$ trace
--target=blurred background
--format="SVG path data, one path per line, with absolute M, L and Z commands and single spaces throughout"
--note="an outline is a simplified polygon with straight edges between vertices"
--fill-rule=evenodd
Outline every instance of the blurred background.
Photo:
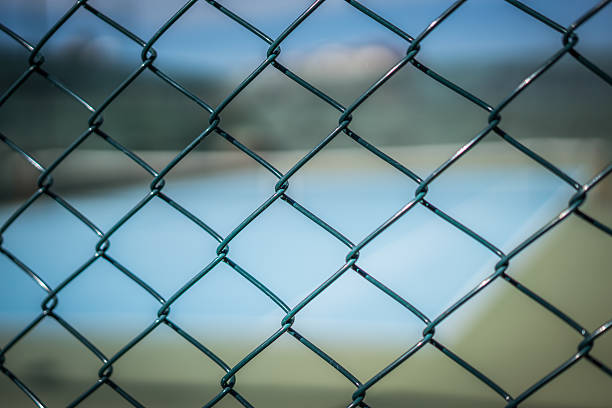
M 430 186 L 429 201 L 507 253 L 565 208 L 574 191 L 564 182 L 492 133 Z M 468 0 L 422 42 L 418 61 L 495 107 L 562 46 L 561 35 L 505 1 Z M 497 281 L 436 328 L 436 339 L 516 396 L 574 354 L 582 336 L 506 282 Z M 567 54 L 502 111 L 501 129 L 584 184 L 609 163 L 612 156 L 611 87 Z M 488 113 L 408 64 L 356 110 L 349 128 L 424 179 L 487 125 Z M 359 265 L 433 319 L 492 272 L 498 258 L 481 245 L 419 205 L 360 252 Z M 404 56 L 408 43 L 346 2 L 327 0 L 282 42 L 279 62 L 346 107 Z M 425 326 L 414 315 L 350 270 L 298 314 L 294 328 L 365 382 L 418 341 Z M 291 178 L 287 194 L 356 244 L 413 198 L 417 184 L 342 133 Z M 573 216 L 513 259 L 508 273 L 592 332 L 611 317 L 610 237 Z M 221 128 L 284 173 L 335 128 L 340 113 L 270 65 L 221 112 Z M 155 67 L 215 108 L 265 59 L 268 44 L 203 0 L 195 5 L 155 43 Z M 280 199 L 230 242 L 230 258 L 293 307 L 343 265 L 348 248 Z M 214 132 L 167 175 L 163 192 L 225 237 L 273 193 L 277 178 Z M 285 313 L 224 263 L 204 277 L 172 306 L 171 319 L 232 366 L 277 330 Z M 154 198 L 111 237 L 110 255 L 167 299 L 215 257 L 216 240 L 160 199 Z M 209 113 L 147 70 L 104 110 L 103 131 L 159 171 L 208 126 Z M 41 50 L 46 60 L 41 67 L 96 109 L 118 85 L 141 65 L 141 47 L 82 7 L 54 34 Z M 115 364 L 112 378 L 146 407 L 200 406 L 217 394 L 223 370 L 163 324 Z M 61 291 L 56 311 L 110 358 L 153 321 L 160 304 L 110 263 L 98 260 Z M 53 190 L 105 232 L 149 193 L 150 175 L 103 139 L 93 134 L 53 171 Z M 256 407 L 338 407 L 347 405 L 355 386 L 287 333 L 238 373 L 236 389 Z M 46 318 L 5 354 L 5 365 L 51 407 L 65 406 L 96 381 L 101 362 L 52 319 Z M 35 73 L 0 106 L 0 133 L 48 167 L 86 128 L 91 111 Z M 92 256 L 98 237 L 52 199 L 43 195 L 3 232 L 1 244 L 54 288 Z M 373 407 L 433 406 L 504 406 L 504 400 L 433 347 L 427 346 L 368 391 L 366 401 Z M 610 407 L 610 377 L 583 360 L 521 405 L 529 407 Z M 5 255 L 0 257 L 0 348 L 38 316 L 45 293 Z M 0 23 L 35 45 L 74 2 L 62 0 L 1 1 Z M 184 4 L 180 1 L 91 1 L 87 3 L 146 41 Z M 38 172 L 4 143 L 0 143 L 0 223 L 4 223 L 36 191 Z M 224 1 L 220 3 L 274 39 L 311 3 L 307 1 Z M 361 3 L 415 37 L 450 5 L 450 1 L 367 1 Z M 612 73 L 612 6 L 607 6 L 578 29 L 577 50 L 605 72 Z M 4 94 L 28 67 L 29 52 L 8 35 L 0 31 L 0 88 Z M 540 0 L 525 3 L 565 27 L 595 5 L 596 1 Z M 608 226 L 612 221 L 612 183 L 608 177 L 591 192 L 582 209 Z M 31 407 L 32 403 L 5 375 L 0 376 L 0 406 Z M 101 387 L 82 406 L 130 406 L 108 387 Z M 608 365 L 612 364 L 612 335 L 602 336 L 591 353 Z M 227 397 L 218 406 L 240 406 Z

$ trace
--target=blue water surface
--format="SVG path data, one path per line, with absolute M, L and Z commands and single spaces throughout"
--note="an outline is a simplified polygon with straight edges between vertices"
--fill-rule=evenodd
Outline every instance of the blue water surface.
M 492 272 L 498 258 L 494 253 L 419 204 L 359 252 L 358 265 L 432 319 Z M 431 187 L 426 199 L 507 253 L 565 207 L 572 190 L 542 169 L 518 168 L 473 172 L 468 169 L 442 175 Z M 343 265 L 349 248 L 282 200 L 278 200 L 230 242 L 228 257 L 277 295 L 289 308 L 294 307 Z M 111 236 L 108 254 L 167 299 L 216 257 L 217 240 L 156 196 Z M 395 172 L 350 169 L 326 173 L 297 174 L 292 180 L 287 194 L 357 244 L 414 197 L 415 183 Z M 5 232 L 3 246 L 54 288 L 93 256 L 99 236 L 54 201 L 45 196 L 24 212 Z M 223 262 L 206 275 L 171 306 L 170 318 L 190 331 L 222 335 L 249 327 L 269 333 L 278 328 L 285 313 L 256 287 Z M 59 292 L 56 313 L 81 330 L 97 330 L 107 334 L 123 330 L 137 332 L 153 322 L 160 305 L 156 299 L 104 259 L 97 260 Z M 297 315 L 295 327 L 321 336 L 366 327 L 371 336 L 382 337 L 400 331 L 417 332 L 425 326 L 417 317 L 350 269 Z M 171 181 L 163 191 L 224 237 L 273 193 L 275 179 L 261 171 L 245 170 L 218 175 Z M 40 313 L 45 292 L 5 256 L 0 256 L 0 321 L 4 327 L 23 327 Z M 105 232 L 148 193 L 147 184 L 117 188 L 93 194 L 66 194 L 66 200 Z M 6 221 L 18 204 L 0 206 L 0 221 Z

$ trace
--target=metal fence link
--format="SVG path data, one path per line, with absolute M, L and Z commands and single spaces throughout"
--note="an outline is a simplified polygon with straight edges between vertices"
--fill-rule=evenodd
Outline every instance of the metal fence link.
M 207 103 L 156 66 L 156 43 L 198 0 L 188 1 L 148 39 L 143 39 L 84 0 L 77 0 L 36 44 L 31 44 L 9 28 L 0 23 L 1 32 L 27 51 L 27 68 L 0 97 L 0 108 L 17 90 L 34 77 L 42 78 L 61 90 L 90 113 L 89 119 L 82 124 L 82 133 L 52 162 L 46 167 L 8 135 L 0 133 L 0 140 L 40 174 L 35 191 L 0 227 L 0 252 L 29 277 L 46 295 L 39 314 L 0 350 L 0 371 L 32 400 L 32 406 L 45 407 L 37 392 L 11 371 L 11 353 L 30 331 L 46 319 L 53 319 L 99 360 L 98 380 L 70 403 L 70 407 L 78 406 L 102 387 L 109 387 L 134 407 L 144 406 L 114 380 L 115 364 L 160 326 L 165 325 L 194 346 L 224 371 L 218 394 L 209 401 L 202 401 L 203 407 L 212 407 L 224 399 L 231 398 L 247 408 L 252 406 L 242 394 L 238 374 L 264 350 L 283 336 L 292 336 L 354 386 L 354 393 L 345 396 L 347 407 L 368 407 L 367 392 L 401 364 L 410 364 L 411 357 L 428 347 L 439 351 L 483 383 L 499 396 L 500 405 L 508 408 L 518 406 L 582 359 L 612 377 L 612 369 L 590 353 L 599 338 L 612 327 L 612 320 L 602 322 L 596 330 L 590 331 L 565 313 L 517 280 L 509 273 L 513 259 L 529 246 L 570 217 L 576 217 L 611 236 L 612 228 L 581 210 L 591 190 L 612 173 L 612 162 L 586 182 L 578 181 L 503 130 L 504 122 L 502 116 L 504 109 L 562 58 L 573 58 L 600 80 L 603 86 L 612 85 L 612 77 L 580 53 L 576 47 L 583 24 L 610 4 L 610 0 L 601 1 L 566 28 L 517 0 L 505 0 L 523 13 L 559 35 L 559 49 L 553 54 L 541 59 L 545 61 L 498 104 L 488 103 L 424 65 L 418 59 L 423 40 L 456 13 L 460 13 L 465 0 L 455 1 L 419 33 L 409 34 L 356 0 L 346 0 L 344 6 L 355 9 L 405 41 L 405 55 L 349 105 L 344 106 L 278 61 L 284 41 L 326 1 L 316 0 L 274 39 L 215 0 L 202 0 L 227 18 L 267 43 L 268 47 L 258 66 L 216 106 Z M 566 183 L 575 191 L 566 208 L 506 254 L 484 237 L 429 202 L 427 196 L 436 179 L 487 138 L 498 138 Z M 582 336 L 575 354 L 570 355 L 553 370 L 517 395 L 511 395 L 499 384 L 441 343 L 435 334 L 438 325 L 488 288 L 495 281 L 503 281 L 530 298 Z M 500 258 L 490 275 L 438 316 L 428 316 L 363 270 L 359 265 L 360 251 L 398 220 L 417 206 L 422 206 Z M 401 70 L 415 70 L 421 73 L 424 81 L 432 79 L 487 112 L 488 119 L 476 135 L 430 174 L 418 175 L 350 129 L 353 117 L 359 114 L 359 107 Z M 353 273 L 363 278 L 375 290 L 386 294 L 390 302 L 397 302 L 422 321 L 422 338 L 370 378 L 358 378 L 319 347 L 294 329 L 294 322 L 300 319 L 300 311 L 343 275 Z M 291 178 L 335 138 L 351 138 L 364 149 L 396 169 L 414 182 L 414 196 L 377 228 L 358 242 L 352 242 L 338 230 L 291 198 Z M 346 255 L 340 267 L 299 303 L 291 306 L 234 261 L 230 244 L 249 224 L 263 213 L 276 201 L 282 201 L 323 229 L 346 246 Z M 338 124 L 305 155 L 284 173 L 224 130 L 224 111 L 265 69 L 278 71 L 337 110 Z M 225 139 L 277 178 L 268 198 L 226 236 L 221 235 L 165 193 L 166 176 L 205 139 L 214 134 Z M 206 274 L 221 264 L 226 264 L 275 303 L 284 314 L 277 330 L 232 367 L 173 321 L 171 306 L 198 282 L 206 280 Z M 152 201 L 161 200 L 218 242 L 216 253 L 211 254 L 209 263 L 179 289 L 167 298 L 108 253 L 114 234 Z M 105 131 L 104 112 L 147 70 L 177 90 L 208 117 L 208 125 L 159 172 Z M 151 317 L 150 325 L 113 355 L 104 355 L 96 345 L 77 330 L 56 311 L 64 290 L 77 277 L 96 263 L 108 263 L 142 288 L 160 304 L 157 314 Z M 93 106 L 62 82 L 61 73 L 48 72 L 44 55 L 46 43 L 80 10 L 89 13 L 140 47 L 140 64 L 100 105 Z M 148 193 L 107 230 L 102 230 L 76 208 L 54 191 L 54 174 L 59 165 L 87 140 L 92 138 L 100 138 L 150 174 L 151 179 Z M 10 244 L 1 237 L 34 203 L 45 197 L 52 199 L 98 237 L 89 259 L 55 286 L 48 285 L 39 274 L 11 252 Z

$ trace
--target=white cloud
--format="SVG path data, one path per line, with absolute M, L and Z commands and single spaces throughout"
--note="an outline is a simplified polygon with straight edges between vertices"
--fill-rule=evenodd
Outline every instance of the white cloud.
M 354 77 L 366 75 L 370 73 L 383 72 L 389 68 L 401 58 L 396 51 L 387 46 L 379 44 L 369 44 L 361 46 L 354 46 L 338 43 L 323 46 L 313 52 L 288 55 L 288 59 L 291 65 L 299 66 L 303 72 L 313 76 L 320 75 L 324 75 L 328 78 L 336 76 L 339 77 Z

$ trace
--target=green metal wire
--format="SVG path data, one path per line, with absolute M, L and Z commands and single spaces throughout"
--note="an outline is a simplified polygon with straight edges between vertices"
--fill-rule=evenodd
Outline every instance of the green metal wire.
M 45 319 L 52 319 L 100 361 L 97 381 L 67 405 L 75 408 L 105 385 L 134 407 L 144 406 L 113 380 L 114 365 L 161 325 L 166 325 L 226 373 L 219 379 L 220 391 L 210 401 L 202 401 L 203 407 L 212 407 L 229 396 L 244 407 L 253 407 L 241 394 L 237 374 L 282 336 L 291 336 L 345 378 L 356 390 L 345 398 L 348 407 L 368 407 L 367 391 L 425 347 L 437 350 L 488 387 L 500 400 L 500 406 L 516 407 L 582 359 L 612 378 L 612 369 L 590 353 L 597 339 L 612 327 L 612 321 L 604 322 L 592 333 L 560 309 L 507 273 L 512 260 L 524 250 L 573 215 L 612 237 L 612 228 L 582 211 L 588 192 L 612 173 L 612 162 L 584 185 L 504 131 L 501 114 L 516 98 L 563 58 L 571 57 L 608 85 L 612 85 L 612 77 L 577 51 L 580 27 L 610 4 L 611 0 L 602 0 L 566 27 L 517 0 L 504 0 L 519 11 L 560 35 L 560 47 L 498 104 L 490 104 L 420 62 L 417 58 L 424 39 L 460 10 L 466 0 L 455 1 L 417 35 L 413 36 L 356 0 L 345 0 L 347 6 L 367 17 L 406 43 L 406 54 L 346 107 L 278 61 L 283 43 L 298 27 L 310 18 L 326 0 L 316 0 L 300 14 L 275 39 L 217 1 L 206 0 L 202 2 L 268 45 L 259 65 L 216 106 L 211 105 L 155 65 L 158 52 L 152 47 L 171 27 L 180 22 L 198 0 L 189 0 L 146 41 L 84 0 L 77 0 L 36 44 L 32 44 L 0 22 L 0 31 L 25 50 L 27 67 L 0 96 L 0 108 L 19 88 L 36 76 L 52 84 L 90 114 L 81 134 L 46 167 L 16 142 L 0 132 L 0 140 L 40 174 L 35 190 L 0 226 L 0 253 L 30 278 L 45 294 L 39 314 L 0 349 L 0 371 L 38 407 L 47 406 L 32 389 L 12 372 L 6 358 L 17 344 Z M 437 178 L 479 145 L 482 140 L 496 136 L 575 190 L 565 209 L 506 254 L 485 238 L 429 201 L 426 196 Z M 486 374 L 440 342 L 435 335 L 437 326 L 497 280 L 507 283 L 582 336 L 576 353 L 518 395 L 513 396 Z M 498 261 L 490 275 L 437 316 L 428 316 L 358 265 L 360 251 L 419 204 L 496 256 Z M 361 105 L 381 88 L 399 71 L 408 70 L 410 66 L 486 112 L 489 117 L 479 132 L 430 174 L 422 177 L 356 133 L 350 126 Z M 370 378 L 360 379 L 293 327 L 302 309 L 324 292 L 343 275 L 353 273 L 423 322 L 422 338 Z M 376 228 L 356 243 L 289 195 L 291 178 L 338 137 L 346 137 L 414 182 L 414 197 Z M 246 227 L 279 200 L 285 203 L 347 247 L 348 251 L 339 268 L 294 306 L 288 305 L 282 298 L 233 260 L 230 244 Z M 222 128 L 224 111 L 263 71 L 276 70 L 339 112 L 337 126 L 284 173 Z M 276 177 L 271 195 L 254 211 L 223 236 L 164 192 L 166 176 L 205 139 L 214 133 Z M 279 328 L 232 367 L 172 320 L 171 305 L 222 263 L 263 294 L 284 313 Z M 108 253 L 113 235 L 155 199 L 187 219 L 217 242 L 217 249 L 211 261 L 166 299 L 152 286 Z M 159 172 L 104 131 L 103 113 L 147 70 L 155 75 L 200 109 L 209 118 L 207 126 Z M 93 343 L 56 312 L 62 293 L 76 278 L 93 265 L 101 262 L 108 263 L 159 303 L 159 309 L 148 326 L 111 356 L 107 356 Z M 93 106 L 46 69 L 44 54 L 47 43 L 66 22 L 78 18 L 79 9 L 93 16 L 139 47 L 141 62 L 99 106 Z M 134 162 L 152 177 L 147 194 L 108 229 L 102 230 L 53 189 L 53 173 L 85 141 L 96 136 Z M 96 235 L 98 240 L 89 259 L 55 286 L 48 285 L 40 275 L 18 258 L 4 242 L 3 235 L 33 204 L 45 197 L 52 199 Z

